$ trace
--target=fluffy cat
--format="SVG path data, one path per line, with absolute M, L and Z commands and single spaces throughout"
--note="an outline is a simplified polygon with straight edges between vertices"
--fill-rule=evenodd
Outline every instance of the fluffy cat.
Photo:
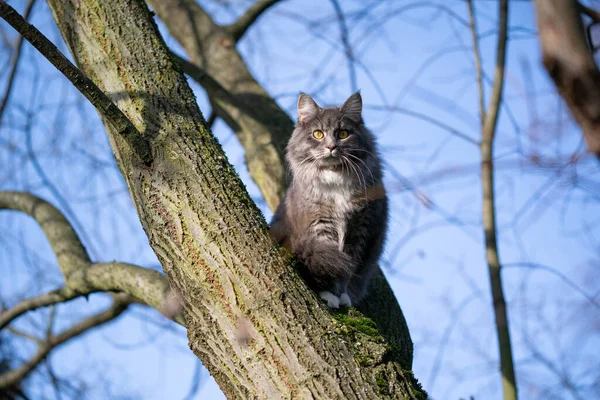
M 377 270 L 386 235 L 388 216 L 388 202 L 382 180 L 382 166 L 373 134 L 365 127 L 362 115 L 362 99 L 360 93 L 354 93 L 341 107 L 321 108 L 309 95 L 301 94 L 298 100 L 298 121 L 285 151 L 292 179 L 284 199 L 276 210 L 271 226 L 272 237 L 302 260 L 303 267 L 300 272 L 331 308 L 358 303 L 367 295 L 372 274 Z

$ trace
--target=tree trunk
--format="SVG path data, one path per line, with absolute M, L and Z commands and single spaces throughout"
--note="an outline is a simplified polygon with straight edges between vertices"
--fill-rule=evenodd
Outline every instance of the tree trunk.
M 332 314 L 316 298 L 294 271 L 291 256 L 284 250 L 271 244 L 265 221 L 206 125 L 185 79 L 159 34 L 151 14 L 142 0 L 119 1 L 101 0 L 48 0 L 54 17 L 79 67 L 112 99 L 149 141 L 154 161 L 149 167 L 140 162 L 121 136 L 105 123 L 113 151 L 151 245 L 161 262 L 173 289 L 182 299 L 190 347 L 208 369 L 228 398 L 332 398 L 355 399 L 386 398 L 425 398 L 424 393 L 410 371 L 412 360 L 412 346 L 404 320 L 394 298 L 382 297 L 380 303 L 368 302 L 365 307 L 390 312 L 381 332 L 373 322 L 355 311 Z M 383 293 L 392 293 L 383 278 L 377 284 L 384 287 Z

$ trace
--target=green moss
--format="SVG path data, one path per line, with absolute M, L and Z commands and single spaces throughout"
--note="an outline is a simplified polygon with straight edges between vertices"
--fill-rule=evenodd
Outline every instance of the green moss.
M 382 395 L 390 395 L 389 390 L 388 381 L 385 375 L 385 373 L 382 369 L 376 376 L 376 382 L 379 389 L 379 394 Z
M 345 325 L 349 329 L 350 333 L 356 332 L 364 334 L 370 336 L 379 336 L 380 334 L 376 325 L 371 319 L 364 317 L 352 317 L 347 314 L 338 314 L 334 316 L 337 321 Z
M 381 335 L 374 321 L 363 316 L 363 315 L 351 308 L 346 308 L 334 313 L 334 318 L 339 322 L 345 326 L 348 334 L 359 333 L 372 337 L 377 337 Z
M 335 332 L 338 337 L 352 345 L 354 352 L 354 357 L 358 365 L 371 370 L 375 379 L 376 384 L 379 390 L 379 394 L 382 398 L 392 396 L 390 387 L 397 384 L 390 385 L 390 375 L 396 380 L 400 371 L 404 381 L 410 383 L 411 398 L 427 400 L 428 396 L 410 370 L 401 369 L 403 364 L 401 359 L 402 353 L 398 347 L 387 342 L 379 330 L 375 322 L 352 307 L 333 311 L 332 316 L 340 325 Z

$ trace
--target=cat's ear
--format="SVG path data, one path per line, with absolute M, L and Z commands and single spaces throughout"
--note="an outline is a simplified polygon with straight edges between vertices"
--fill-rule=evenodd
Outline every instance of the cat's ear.
M 340 108 L 343 114 L 343 116 L 348 118 L 356 123 L 360 123 L 362 120 L 362 98 L 360 92 L 356 92 L 348 98 L 345 102 Z
M 307 94 L 301 93 L 298 99 L 297 107 L 298 113 L 298 122 L 304 122 L 308 118 L 313 115 L 317 114 L 320 108 L 316 102 Z

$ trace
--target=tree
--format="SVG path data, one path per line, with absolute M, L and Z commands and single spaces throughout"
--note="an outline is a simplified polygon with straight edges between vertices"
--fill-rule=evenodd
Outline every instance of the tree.
M 582 360 L 594 331 L 586 326 L 597 318 L 597 285 L 584 280 L 583 263 L 595 264 L 595 221 L 589 219 L 597 208 L 597 167 L 584 152 L 579 135 L 555 103 L 541 98 L 547 93 L 536 69 L 528 70 L 529 58 L 537 59 L 530 46 L 521 65 L 521 81 L 513 60 L 523 56 L 518 43 L 539 38 L 523 19 L 528 2 L 469 2 L 450 6 L 444 1 L 419 3 L 371 2 L 331 2 L 323 3 L 331 14 L 276 7 L 269 15 L 307 26 L 310 40 L 326 42 L 332 48 L 315 66 L 313 90 L 328 98 L 338 98 L 337 86 L 357 90 L 359 77 L 381 93 L 380 105 L 367 105 L 369 126 L 399 123 L 401 136 L 387 142 L 388 182 L 402 228 L 392 237 L 382 264 L 391 279 L 403 276 L 408 284 L 396 292 L 412 312 L 411 333 L 420 352 L 418 374 L 435 397 L 457 398 L 453 388 L 470 379 L 490 382 L 487 392 L 470 385 L 459 396 L 489 397 L 500 394 L 501 370 L 506 398 L 515 398 L 517 385 L 525 398 L 594 397 L 598 357 Z M 230 289 L 273 275 L 245 276 L 237 260 L 261 261 L 282 269 L 276 279 L 296 279 L 282 254 L 263 254 L 269 243 L 253 247 L 260 236 L 249 227 L 264 224 L 236 179 L 206 177 L 212 169 L 234 175 L 203 125 L 203 121 L 179 74 L 162 74 L 178 68 L 201 83 L 211 102 L 207 125 L 224 120 L 244 146 L 248 169 L 269 207 L 278 203 L 285 181 L 280 155 L 293 122 L 280 107 L 298 94 L 278 93 L 268 81 L 268 73 L 259 73 L 260 86 L 250 73 L 262 65 L 251 60 L 268 56 L 271 43 L 263 45 L 260 37 L 238 44 L 250 25 L 277 1 L 259 1 L 232 24 L 220 26 L 214 22 L 244 1 L 204 1 L 201 7 L 193 1 L 155 2 L 151 5 L 190 58 L 170 55 L 137 24 L 138 20 L 154 29 L 146 16 L 123 18 L 142 33 L 133 35 L 109 28 L 120 24 L 100 6 L 70 8 L 70 2 L 50 2 L 76 62 L 101 88 L 97 91 L 74 70 L 71 75 L 84 93 L 99 106 L 128 186 L 122 193 L 131 191 L 149 237 L 160 249 L 161 260 L 194 258 L 175 279 L 184 279 L 200 268 L 201 279 L 211 283 L 197 290 L 192 282 L 182 280 L 177 289 L 202 299 L 223 293 L 237 296 L 233 308 L 269 317 L 273 291 L 263 289 L 259 305 L 248 300 L 256 295 Z M 0 52 L 0 58 L 12 53 L 11 67 L 0 71 L 7 86 L 0 110 L 0 158 L 9 153 L 7 173 L 0 172 L 0 184 L 48 197 L 56 207 L 23 193 L 3 193 L 3 206 L 23 209 L 38 218 L 51 237 L 59 231 L 73 240 L 55 240 L 58 250 L 68 242 L 75 243 L 72 252 L 58 251 L 67 287 L 41 296 L 35 281 L 47 280 L 55 266 L 26 268 L 35 288 L 4 291 L 1 321 L 13 321 L 3 331 L 7 346 L 24 342 L 37 346 L 33 351 L 7 352 L 10 372 L 44 371 L 57 390 L 67 386 L 53 371 L 51 355 L 57 346 L 121 315 L 139 315 L 140 299 L 180 322 L 179 295 L 170 293 L 164 276 L 156 271 L 107 260 L 106 239 L 88 233 L 97 222 L 73 211 L 82 200 L 69 181 L 52 184 L 54 160 L 69 167 L 100 169 L 114 167 L 93 145 L 85 123 L 72 129 L 71 119 L 59 117 L 74 109 L 69 95 L 56 96 L 57 115 L 52 122 L 45 116 L 46 101 L 29 101 L 57 91 L 51 84 L 40 86 L 26 47 L 22 57 L 17 50 Z M 355 312 L 334 315 L 334 324 L 363 346 L 364 333 L 377 343 L 387 339 L 384 358 L 412 359 L 411 342 L 389 322 L 402 317 L 394 299 L 367 304 L 361 311 L 379 326 Z M 373 37 L 403 50 L 396 62 L 405 64 L 406 54 L 429 48 L 430 33 L 439 36 L 439 49 L 411 74 L 397 76 L 398 91 L 380 87 L 365 63 L 374 68 L 380 60 L 365 53 Z M 254 322 L 241 313 L 230 315 L 221 314 L 233 321 L 208 338 L 210 360 L 222 361 L 213 354 L 224 354 L 221 336 L 236 333 L 227 350 L 267 344 L 268 329 L 253 330 Z M 119 296 L 93 295 L 89 299 L 109 298 L 113 305 L 94 317 L 73 316 L 67 325 L 55 315 L 71 306 L 53 305 L 97 291 L 120 291 Z M 28 247 L 38 244 L 18 226 L 24 219 L 15 217 L 0 233 L 7 249 L 14 231 L 17 252 L 34 265 L 39 262 Z M 445 294 L 430 281 L 419 292 L 443 299 L 435 305 L 409 289 L 420 276 L 415 268 L 430 269 L 449 284 Z M 404 16 L 405 25 L 419 24 L 423 38 L 412 49 L 404 35 L 387 36 L 387 27 Z M 573 301 L 569 330 L 577 333 L 575 340 L 559 328 L 565 319 L 548 314 L 548 304 Z M 181 148 L 197 141 L 208 143 L 194 152 L 202 156 L 176 160 Z M 42 121 L 55 130 L 46 138 L 31 127 Z M 340 69 L 327 70 L 331 53 L 343 56 Z M 23 41 L 12 43 L 2 31 L 4 49 L 20 49 Z M 530 239 L 539 220 L 546 225 L 537 240 Z M 376 373 L 377 390 L 386 393 L 385 378 Z M 431 351 L 431 368 L 423 367 L 423 353 Z M 430 308 L 447 309 L 447 319 L 431 313 Z M 441 238 L 428 234 L 440 228 L 452 233 Z M 27 80 L 32 80 L 30 96 L 20 95 Z M 227 301 L 210 303 L 211 310 L 227 308 Z M 24 310 L 51 304 L 41 312 L 21 314 Z M 353 348 L 354 356 L 362 365 L 370 361 Z M 219 263 L 230 265 L 235 274 L 223 274 Z M 561 248 L 573 268 L 561 266 Z M 561 354 L 561 342 L 579 350 Z M 456 355 L 462 351 L 475 354 L 466 362 Z M 165 266 L 173 276 L 179 269 L 173 261 Z M 497 332 L 481 329 L 494 326 L 490 313 L 495 312 Z M 559 214 L 560 229 L 546 222 Z M 452 94 L 443 88 L 449 81 L 458 86 Z M 489 291 L 485 267 L 487 263 L 494 296 Z M 151 185 L 153 178 L 166 183 L 158 190 Z M 112 245 L 124 236 L 114 228 Z M 1 268 L 6 277 L 15 269 L 8 264 Z M 414 310 L 430 319 L 419 324 Z M 147 152 L 166 145 L 172 152 Z M 28 15 L 35 1 L 29 1 L 22 14 Z M 165 170 L 154 170 L 157 155 Z M 210 181 L 215 194 L 201 190 Z M 475 244 L 461 250 L 464 240 L 472 240 Z M 575 238 L 582 242 L 575 248 L 567 243 Z M 302 296 L 312 296 L 298 281 Z M 2 278 L 0 292 L 12 281 Z M 183 49 L 166 39 L 177 54 Z M 391 316 L 380 314 L 392 303 Z M 153 230 L 169 234 L 152 238 Z M 200 132 L 188 138 L 189 127 Z M 146 42 L 141 52 L 133 43 Z M 24 389 L 36 384 L 23 379 Z M 280 298 L 285 305 L 295 304 L 288 298 Z M 32 335 L 27 319 L 39 334 Z M 88 200 L 93 214 L 96 200 Z M 208 215 L 211 225 L 197 215 Z M 21 86 L 12 84 L 20 74 Z M 488 87 L 492 94 L 486 108 Z M 374 124 L 373 114 L 383 117 Z M 34 179 L 27 177 L 29 164 Z
M 191 349 L 199 356 L 229 398 L 263 397 L 272 394 L 305 397 L 373 398 L 377 397 L 420 398 L 425 395 L 411 373 L 412 347 L 405 321 L 383 276 L 362 309 L 378 324 L 379 332 L 370 320 L 360 315 L 331 315 L 293 271 L 291 256 L 271 243 L 266 224 L 205 123 L 180 68 L 180 63 L 165 45 L 146 5 L 140 1 L 126 3 L 50 1 L 50 6 L 61 31 L 82 71 L 107 94 L 134 125 L 138 132 L 121 128 L 104 109 L 100 109 L 120 169 L 124 176 L 149 239 L 167 275 L 172 290 L 181 302 Z M 227 29 L 215 25 L 197 3 L 190 1 L 177 3 L 156 1 L 151 4 L 166 23 L 189 30 L 180 34 L 189 40 L 189 53 L 205 60 L 200 65 L 212 78 L 199 78 L 216 91 L 213 100 L 225 119 L 241 127 L 236 131 L 243 143 L 253 143 L 261 149 L 247 164 L 270 206 L 277 205 L 284 187 L 282 168 L 283 135 L 290 133 L 291 121 L 275 104 L 249 74 L 232 43 L 245 29 L 245 19 Z M 1 207 L 22 211 L 34 217 L 43 228 L 56 253 L 66 284 L 64 289 L 17 308 L 28 309 L 96 291 L 113 289 L 122 292 L 109 310 L 57 337 L 49 336 L 30 364 L 37 364 L 52 348 L 88 327 L 115 317 L 132 301 L 127 294 L 164 311 L 166 304 L 163 277 L 123 264 L 92 264 L 77 236 L 57 210 L 41 200 L 23 193 L 3 193 Z M 28 372 L 22 368 L 4 375 L 3 385 L 12 384 Z M 0 3 L 3 17 L 9 21 L 17 16 L 5 2 Z M 125 289 L 127 275 L 138 283 L 134 291 Z M 238 333 L 243 323 L 249 336 L 241 344 Z M 8 324 L 19 311 L 11 311 L 2 325 Z M 30 40 L 43 52 L 48 44 Z M 270 113 L 260 115 L 260 111 L 270 106 Z M 144 148 L 150 145 L 151 160 Z

